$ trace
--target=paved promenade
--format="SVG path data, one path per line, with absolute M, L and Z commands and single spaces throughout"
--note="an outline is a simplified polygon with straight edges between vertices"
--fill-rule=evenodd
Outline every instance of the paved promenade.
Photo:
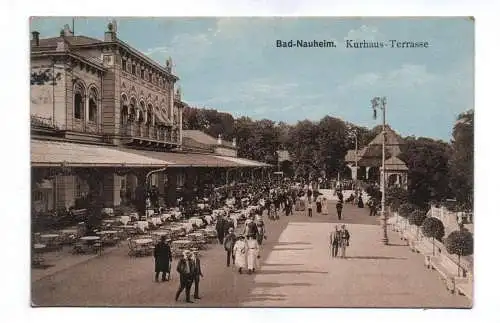
M 205 276 L 200 285 L 202 299 L 192 304 L 184 303 L 182 295 L 179 302 L 175 302 L 174 295 L 178 285 L 178 274 L 173 272 L 173 280 L 165 283 L 153 283 L 153 257 L 137 258 L 127 257 L 127 246 L 119 247 L 105 254 L 68 267 L 45 276 L 38 270 L 33 270 L 32 298 L 34 305 L 51 306 L 63 305 L 88 306 L 237 307 L 287 306 L 320 307 L 468 307 L 471 303 L 463 296 L 449 294 L 437 274 L 424 268 L 422 256 L 411 252 L 408 247 L 399 245 L 383 246 L 380 241 L 380 227 L 376 218 L 368 216 L 368 210 L 346 205 L 343 223 L 347 223 L 352 236 L 351 245 L 348 250 L 349 259 L 333 259 L 329 258 L 328 236 L 334 224 L 339 222 L 334 215 L 315 215 L 311 218 L 305 217 L 303 212 L 297 212 L 291 217 L 282 216 L 280 220 L 266 223 L 268 238 L 265 243 L 261 259 L 261 267 L 255 275 L 238 274 L 236 270 L 225 266 L 225 253 L 221 245 L 211 245 L 208 250 L 202 251 L 202 263 Z M 391 236 L 391 243 L 399 243 L 399 238 Z M 330 203 L 330 214 L 335 205 Z
M 328 307 L 466 307 L 471 305 L 465 297 L 448 293 L 436 273 L 424 268 L 422 256 L 410 252 L 408 247 L 395 245 L 383 246 L 380 242 L 380 226 L 355 224 L 348 227 L 352 237 L 347 259 L 330 258 L 327 241 L 332 225 L 323 223 L 294 222 L 289 223 L 255 277 L 255 286 L 242 306 L 272 307 L 276 306 L 297 307 L 305 306 Z M 396 237 L 391 237 L 392 242 L 398 242 Z

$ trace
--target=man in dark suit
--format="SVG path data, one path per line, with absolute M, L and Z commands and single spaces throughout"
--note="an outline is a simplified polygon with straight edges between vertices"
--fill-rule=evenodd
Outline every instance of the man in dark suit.
M 166 237 L 162 235 L 160 242 L 156 245 L 154 249 L 155 269 L 155 281 L 158 282 L 160 271 L 162 274 L 162 281 L 170 280 L 170 263 L 172 258 L 170 246 L 166 242 Z M 167 272 L 168 274 L 168 280 L 167 277 Z
M 232 257 L 233 266 L 234 264 L 234 260 L 233 251 L 234 245 L 237 239 L 236 235 L 234 233 L 234 229 L 230 228 L 228 233 L 224 238 L 223 245 L 227 255 L 226 259 L 226 263 L 227 267 L 230 267 L 230 261 Z
M 194 298 L 197 299 L 201 299 L 199 296 L 199 287 L 200 277 L 203 277 L 202 269 L 201 268 L 201 264 L 200 260 L 198 256 L 198 250 L 196 249 L 192 249 L 192 260 L 194 264 L 194 268 L 193 272 L 194 276 L 194 285 L 195 283 Z
M 194 274 L 194 264 L 190 257 L 190 252 L 186 249 L 183 254 L 183 258 L 179 260 L 177 267 L 177 271 L 180 276 L 180 284 L 178 289 L 176 293 L 175 300 L 177 301 L 182 291 L 185 290 L 186 300 L 187 303 L 194 303 L 190 299 L 190 290 L 192 285 Z
M 216 228 L 218 239 L 220 244 L 223 244 L 223 241 L 225 233 L 225 221 L 224 217 L 220 216 L 219 216 L 218 220 L 217 218 Z

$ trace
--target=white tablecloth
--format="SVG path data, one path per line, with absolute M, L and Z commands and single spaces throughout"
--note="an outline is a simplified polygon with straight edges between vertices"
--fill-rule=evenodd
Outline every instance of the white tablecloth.
M 130 216 L 121 216 L 120 218 L 120 222 L 124 225 L 126 225 L 130 222 L 131 218 Z
M 145 238 L 141 238 L 143 239 L 137 239 L 133 241 L 139 245 L 141 245 L 153 243 L 153 240 L 151 239 Z
M 160 217 L 154 217 L 150 218 L 151 223 L 155 225 L 159 225 L 163 222 L 162 221 Z
M 87 241 L 95 241 L 100 239 L 100 237 L 96 236 L 84 236 L 86 237 L 81 237 L 80 240 Z
M 138 229 L 144 232 L 145 232 L 149 225 L 147 221 L 138 221 L 136 225 Z

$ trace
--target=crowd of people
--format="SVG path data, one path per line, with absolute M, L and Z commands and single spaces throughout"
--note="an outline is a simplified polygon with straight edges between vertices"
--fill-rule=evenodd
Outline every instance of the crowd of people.
M 259 266 L 259 262 L 264 242 L 267 238 L 264 219 L 266 215 L 269 221 L 279 221 L 281 215 L 290 216 L 296 213 L 311 217 L 315 208 L 318 215 L 328 215 L 327 198 L 311 185 L 297 184 L 286 182 L 278 184 L 265 183 L 242 186 L 232 190 L 215 191 L 208 200 L 213 209 L 218 208 L 227 211 L 217 217 L 215 227 L 218 242 L 224 250 L 226 267 L 232 267 L 240 274 L 246 273 L 250 275 L 255 273 Z M 177 265 L 176 269 L 179 274 L 180 282 L 175 297 L 176 301 L 184 290 L 186 297 L 186 302 L 192 302 L 190 296 L 192 284 L 194 283 L 194 298 L 199 300 L 199 281 L 203 276 L 201 264 L 197 250 L 186 250 Z M 169 281 L 170 275 L 172 256 L 168 242 L 163 238 L 155 247 L 154 255 L 155 259 L 155 280 L 159 282 L 159 275 L 162 274 L 162 281 Z M 335 230 L 331 232 L 329 242 L 331 249 L 331 256 L 345 258 L 350 239 L 350 234 L 345 225 L 335 226 Z M 342 188 L 335 190 L 337 218 L 342 221 L 344 203 L 350 202 L 363 209 L 364 205 L 362 190 L 355 190 L 345 201 Z M 245 214 L 244 224 L 240 227 L 236 218 L 232 215 L 235 210 L 244 210 L 250 211 Z M 370 216 L 376 214 L 377 202 L 371 199 L 367 204 L 370 208 Z

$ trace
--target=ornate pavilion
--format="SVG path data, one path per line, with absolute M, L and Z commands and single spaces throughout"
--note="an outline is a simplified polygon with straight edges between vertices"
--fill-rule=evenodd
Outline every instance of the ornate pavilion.
M 379 182 L 382 163 L 382 152 L 383 134 L 379 133 L 368 145 L 358 150 L 349 150 L 346 155 L 345 160 L 351 172 L 352 180 L 358 180 Z M 407 188 L 408 172 L 408 166 L 399 158 L 406 144 L 403 138 L 399 135 L 390 127 L 386 126 L 385 159 L 385 181 L 388 187 L 397 186 Z

